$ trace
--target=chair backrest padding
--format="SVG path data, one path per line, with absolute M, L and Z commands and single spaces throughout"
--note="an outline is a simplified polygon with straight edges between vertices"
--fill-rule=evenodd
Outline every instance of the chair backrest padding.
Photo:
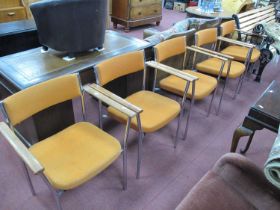
M 98 64 L 95 69 L 97 71 L 98 77 L 98 81 L 99 85 L 104 85 L 113 80 L 126 75 L 140 71 L 144 69 L 144 55 L 143 51 L 136 51 L 117 56 L 112 58 Z
M 186 47 L 186 38 L 185 36 L 181 36 L 181 37 L 174 38 L 160 43 L 154 47 L 156 56 L 156 60 L 157 62 L 161 62 L 168 58 L 185 53 Z
M 200 46 L 208 44 L 216 43 L 217 41 L 217 28 L 208 28 L 210 29 L 206 29 L 196 32 L 195 37 L 195 41 L 197 46 Z
M 73 99 L 77 97 L 81 96 L 80 86 L 78 77 L 74 74 L 75 75 L 68 75 L 56 78 L 36 85 L 21 91 L 7 98 L 3 102 L 3 104 L 11 124 L 14 126 L 19 123 L 37 113 L 47 108 L 65 101 Z
M 220 27 L 221 27 L 221 36 L 225 36 L 231 34 L 235 31 L 235 26 L 236 28 L 235 23 L 235 22 L 236 21 L 233 20 L 229 21 L 222 23 Z

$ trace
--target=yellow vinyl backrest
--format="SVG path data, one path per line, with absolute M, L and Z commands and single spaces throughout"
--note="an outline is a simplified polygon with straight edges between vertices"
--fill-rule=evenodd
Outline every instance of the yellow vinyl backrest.
M 71 75 L 67 75 L 53 79 L 47 81 L 33 86 L 21 91 L 14 94 L 3 100 L 3 104 L 11 124 L 14 126 L 19 123 L 37 113 L 49 107 L 60 103 L 77 97 L 81 95 L 80 85 L 78 77 L 75 73 Z
M 235 32 L 235 22 L 236 21 L 232 20 L 230 21 L 229 21 L 222 23 L 220 27 L 221 27 L 221 36 L 225 36 L 227 35 Z
M 103 86 L 104 85 L 113 80 L 126 75 L 137 72 L 144 69 L 144 52 L 142 51 L 136 51 L 117 56 L 100 63 L 96 66 L 96 70 L 98 75 L 99 85 Z
M 208 28 L 210 29 L 206 29 L 196 32 L 195 35 L 195 45 L 198 46 L 203 46 L 201 45 L 216 43 L 217 39 L 217 29 L 215 28 Z
M 179 37 L 167 40 L 158 44 L 154 47 L 156 56 L 156 60 L 157 62 L 161 62 L 166 59 L 176 55 L 181 55 L 179 54 L 185 53 L 186 47 L 186 38 L 185 36 L 181 36 Z

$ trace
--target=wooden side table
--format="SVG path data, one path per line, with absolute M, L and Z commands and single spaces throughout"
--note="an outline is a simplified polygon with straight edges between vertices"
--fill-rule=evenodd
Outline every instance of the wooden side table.
M 277 81 L 273 81 L 261 96 L 258 100 L 250 109 L 248 114 L 245 118 L 241 126 L 240 126 L 234 131 L 231 147 L 231 152 L 235 152 L 237 148 L 240 138 L 244 136 L 250 136 L 246 146 L 244 150 L 240 150 L 242 154 L 246 153 L 249 148 L 253 138 L 255 131 L 265 128 L 277 133 L 280 121 L 280 111 L 279 107 L 280 101 L 280 85 Z

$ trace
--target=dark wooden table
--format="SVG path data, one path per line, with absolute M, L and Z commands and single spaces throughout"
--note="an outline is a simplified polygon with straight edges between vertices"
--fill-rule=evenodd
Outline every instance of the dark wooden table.
M 79 72 L 83 78 L 83 74 L 89 71 L 93 74 L 92 67 L 102 61 L 115 56 L 128 52 L 138 50 L 146 49 L 150 47 L 150 43 L 136 38 L 128 37 L 113 31 L 107 31 L 105 37 L 104 50 L 99 52 L 97 51 L 84 53 L 77 55 L 75 60 L 71 61 L 66 61 L 62 59 L 67 54 L 51 50 L 46 53 L 41 53 L 41 47 L 1 57 L 0 58 L 0 81 L 4 84 L 4 88 L 11 93 L 13 93 L 38 83 L 66 74 Z M 82 79 L 88 80 L 88 78 L 84 78 Z M 90 82 L 93 82 L 92 77 Z
M 241 150 L 241 153 L 246 153 L 249 148 L 253 138 L 255 131 L 265 128 L 277 133 L 280 121 L 280 84 L 274 80 L 257 101 L 250 109 L 248 114 L 245 118 L 241 126 L 236 129 L 233 136 L 231 147 L 231 152 L 235 152 L 239 142 L 240 138 L 244 136 L 250 136 L 246 146 L 244 150 Z
M 23 20 L 19 21 L 15 21 L 6 23 L 0 23 L 0 56 L 3 56 L 23 51 L 33 48 L 39 47 L 40 45 L 37 32 L 36 26 L 34 21 L 32 20 Z
M 37 48 L 5 56 L 0 58 L 0 91 L 2 99 L 9 95 L 36 84 L 66 74 L 79 73 L 83 84 L 91 82 L 95 82 L 95 78 L 93 68 L 96 64 L 109 58 L 132 51 L 139 50 L 145 50 L 146 54 L 146 58 L 149 58 L 151 50 L 151 44 L 145 41 L 136 38 L 128 37 L 116 32 L 111 31 L 107 31 L 104 46 L 104 50 L 100 52 L 89 52 L 77 55 L 76 59 L 72 61 L 66 61 L 62 59 L 66 54 L 51 50 L 46 53 L 41 53 L 41 48 Z M 33 116 L 31 125 L 27 126 L 22 126 L 18 128 L 28 139 L 43 139 L 72 124 L 75 122 L 72 101 L 68 101 L 45 110 Z M 123 97 L 142 87 L 142 76 L 137 73 L 129 76 L 120 78 L 112 83 L 109 83 L 106 88 Z M 32 127 L 35 128 L 31 133 Z

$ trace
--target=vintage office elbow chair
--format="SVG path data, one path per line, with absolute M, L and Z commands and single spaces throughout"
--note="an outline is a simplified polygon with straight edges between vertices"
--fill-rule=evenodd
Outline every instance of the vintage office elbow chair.
M 220 27 L 220 34 L 221 36 L 217 38 L 220 42 L 218 48 L 221 53 L 232 56 L 236 61 L 243 62 L 246 67 L 246 71 L 247 73 L 250 67 L 250 66 L 254 64 L 260 57 L 260 50 L 255 47 L 256 46 L 248 43 L 235 40 L 227 38 L 225 37 L 232 37 L 234 33 L 236 30 L 235 22 L 233 19 L 232 21 L 228 21 L 221 24 Z M 231 45 L 223 49 L 220 49 L 221 43 L 222 42 L 227 42 L 231 44 Z M 242 82 L 244 78 L 245 74 L 242 77 L 238 92 L 239 93 L 240 91 L 242 86 Z
M 187 118 L 187 122 L 189 120 L 190 116 L 191 109 L 194 102 L 194 100 L 201 100 L 213 93 L 210 104 L 208 109 L 207 116 L 208 116 L 211 110 L 212 104 L 216 94 L 217 86 L 217 79 L 211 76 L 205 75 L 205 74 L 190 70 L 181 71 L 197 77 L 199 80 L 194 81 L 189 89 L 187 94 L 187 98 L 191 100 L 191 102 Z M 228 60 L 226 58 L 220 57 L 201 50 L 192 48 L 190 47 L 186 47 L 186 37 L 182 36 L 183 37 L 178 37 L 173 39 L 167 40 L 159 44 L 154 47 L 155 55 L 155 60 L 158 62 L 163 62 L 167 59 L 175 56 L 184 54 L 184 60 L 182 66 L 185 67 L 187 51 L 193 51 L 196 57 L 196 53 L 198 53 L 215 57 L 224 61 Z M 186 83 L 185 81 L 172 75 L 161 80 L 159 84 L 160 88 L 167 91 L 175 94 L 179 96 L 183 96 L 184 90 Z M 188 126 L 189 123 L 187 123 L 184 133 L 184 140 L 187 136 Z M 155 83 L 153 87 L 155 89 Z
M 138 141 L 137 176 L 135 177 L 139 178 L 140 174 L 142 144 L 144 133 L 150 133 L 158 130 L 165 126 L 177 117 L 179 113 L 182 117 L 182 111 L 178 102 L 169 98 L 156 93 L 152 91 L 145 90 L 146 76 L 146 70 L 143 51 L 135 51 L 109 59 L 96 65 L 95 70 L 98 85 L 102 86 L 114 80 L 123 76 L 138 72 L 143 71 L 143 90 L 137 92 L 128 96 L 125 100 L 111 93 L 110 96 L 122 101 L 123 105 L 133 109 L 137 114 L 134 118 L 129 118 L 110 105 L 107 110 L 109 115 L 113 118 L 122 123 L 126 123 L 131 120 L 131 127 L 135 130 L 139 132 Z M 174 74 L 178 73 L 178 76 L 186 80 L 190 77 L 190 80 L 197 78 L 187 75 L 189 74 L 182 74 L 178 71 L 174 70 L 169 70 L 169 73 Z M 174 144 L 174 147 L 176 147 L 180 125 L 180 119 L 179 117 Z M 100 110 L 100 122 L 102 125 L 102 114 Z M 164 71 L 165 69 L 161 67 L 158 68 Z M 154 63 L 150 63 L 152 66 Z M 186 90 L 188 88 L 186 84 Z
M 97 175 L 105 169 L 118 158 L 122 151 L 121 145 L 118 140 L 92 124 L 87 122 L 78 122 L 51 136 L 32 145 L 27 148 L 16 134 L 15 126 L 37 113 L 57 104 L 76 98 L 81 98 L 82 106 L 84 107 L 84 103 L 79 80 L 77 75 L 73 74 L 53 79 L 39 84 L 19 92 L 9 97 L 2 101 L 1 107 L 7 123 L 0 122 L 0 131 L 9 143 L 21 158 L 23 160 L 26 171 L 27 179 L 33 195 L 36 195 L 26 165 L 35 175 L 40 175 L 51 191 L 56 201 L 58 210 L 62 209 L 59 197 L 63 191 L 70 190 L 79 186 Z M 126 186 L 126 159 L 124 158 L 123 179 L 124 189 Z M 124 144 L 124 157 L 126 152 L 126 141 Z M 83 108 L 83 116 L 86 115 Z
M 222 76 L 225 80 L 220 100 L 218 108 L 218 112 L 219 112 L 223 96 L 227 81 L 228 78 L 233 79 L 240 78 L 235 91 L 234 97 L 235 99 L 239 85 L 242 80 L 241 79 L 244 73 L 246 68 L 244 64 L 240 62 L 236 61 L 233 61 L 234 57 L 230 56 L 214 51 L 218 43 L 218 33 L 217 28 L 210 28 L 208 29 L 207 29 L 196 32 L 195 37 L 195 44 L 198 48 L 215 54 L 226 58 L 229 59 L 225 64 L 222 71 L 221 72 L 222 61 L 216 58 L 209 58 L 201 62 L 197 63 L 196 68 L 199 71 L 208 74 L 218 76 L 218 80 L 220 80 Z M 211 45 L 212 50 L 206 49 L 205 46 L 207 45 Z

